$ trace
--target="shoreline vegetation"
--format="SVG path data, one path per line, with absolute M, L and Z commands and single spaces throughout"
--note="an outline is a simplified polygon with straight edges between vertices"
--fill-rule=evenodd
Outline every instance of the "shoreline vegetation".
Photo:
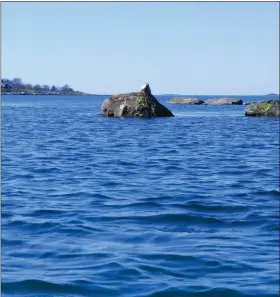
M 1 79 L 1 95 L 68 95 L 73 96 L 77 95 L 81 96 L 94 95 L 96 94 L 91 94 L 75 90 L 68 85 L 66 83 L 63 87 L 52 85 L 54 86 L 35 84 L 35 85 L 23 83 L 22 79 L 20 78 L 15 78 L 11 80 L 9 79 Z
M 38 84 L 32 85 L 33 84 L 24 83 L 21 78 L 15 78 L 11 80 L 9 79 L 1 79 L 1 95 L 65 95 L 76 96 L 74 95 L 83 96 L 93 96 L 91 95 L 100 96 L 106 96 L 110 97 L 113 94 L 98 94 L 86 93 L 81 91 L 75 90 L 66 83 L 63 87 L 54 85 L 50 86 L 45 84 L 43 85 Z M 186 99 L 184 95 L 178 94 L 157 94 L 163 96 L 174 96 L 168 103 L 179 103 L 183 104 L 188 102 L 169 102 L 175 99 L 181 100 L 182 99 Z M 278 97 L 279 95 L 275 93 L 270 93 L 261 96 Z M 186 98 L 189 99 L 198 99 L 196 98 Z M 235 97 L 238 95 L 231 95 Z M 202 103 L 197 104 L 203 104 Z

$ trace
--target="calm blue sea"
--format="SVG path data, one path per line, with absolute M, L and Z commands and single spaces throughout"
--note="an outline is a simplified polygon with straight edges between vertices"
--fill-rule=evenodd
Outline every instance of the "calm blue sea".
M 119 297 L 250 297 L 279 297 L 279 118 L 257 118 L 244 116 L 245 106 L 170 105 L 165 103 L 173 96 L 156 96 L 160 101 L 173 111 L 176 117 L 149 119 L 100 117 L 100 108 L 105 96 L 70 97 L 60 96 L 2 96 L 2 296 L 31 297 Z M 258 96 L 237 96 L 246 102 L 273 98 Z M 199 96 L 203 99 L 212 97 Z

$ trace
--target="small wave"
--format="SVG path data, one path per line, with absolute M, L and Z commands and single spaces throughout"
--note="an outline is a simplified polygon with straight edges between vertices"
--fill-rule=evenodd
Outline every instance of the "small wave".
M 18 246 L 22 244 L 23 242 L 22 240 L 12 239 L 6 239 L 2 237 L 2 242 L 1 242 L 3 247 L 5 246 L 9 246 L 13 245 Z
M 153 253 L 149 254 L 143 255 L 141 257 L 142 259 L 153 260 L 158 260 L 162 261 L 164 259 L 165 261 L 178 262 L 183 262 L 181 263 L 188 262 L 194 262 L 198 260 L 198 258 L 194 256 L 186 255 L 175 254 L 165 253 Z
M 62 210 L 52 209 L 42 209 L 40 210 L 36 210 L 30 213 L 31 216 L 54 216 L 61 215 L 66 212 Z
M 185 274 L 179 271 L 170 269 L 171 268 L 166 268 L 158 265 L 154 265 L 142 264 L 138 266 L 138 269 L 143 273 L 141 274 L 152 275 L 161 275 L 170 276 L 178 278 L 185 278 L 186 276 Z
M 280 191 L 276 190 L 258 190 L 260 191 L 255 191 L 253 194 L 257 196 L 257 195 L 264 196 L 270 195 L 271 196 L 280 196 Z
M 52 198 L 80 198 L 85 197 L 92 196 L 94 195 L 89 192 L 85 191 L 74 191 L 70 192 L 58 192 L 53 194 L 49 194 L 49 197 Z
M 11 222 L 10 221 L 9 226 L 15 227 L 19 227 L 27 229 L 32 229 L 37 232 L 40 233 L 44 230 L 44 231 L 48 230 L 49 231 L 54 228 L 56 228 L 60 226 L 60 224 L 56 222 L 31 222 L 20 220 L 15 220 Z
M 15 293 L 19 295 L 21 294 L 32 293 L 67 293 L 84 293 L 89 292 L 89 290 L 80 286 L 76 285 L 68 284 L 58 284 L 50 282 L 39 280 L 31 279 L 33 280 L 26 280 L 15 282 L 3 282 L 2 285 L 2 291 L 5 293 Z
M 36 168 L 32 169 L 32 172 L 36 174 L 38 174 L 45 173 L 43 174 L 52 173 L 57 173 L 62 172 L 59 168 L 51 167 L 49 168 Z
M 126 204 L 123 206 L 133 209 L 133 208 L 137 209 L 141 208 L 146 209 L 156 208 L 158 210 L 162 205 L 161 203 L 157 202 L 150 201 L 146 202 L 142 201 L 144 202 L 138 202 Z
M 1 215 L 2 219 L 8 219 L 13 217 L 13 214 L 7 213 L 3 211 Z M 3 209 L 3 204 L 2 207 Z
M 61 253 L 57 254 L 57 257 L 61 259 L 79 258 L 85 257 L 97 259 L 109 259 L 112 255 L 108 253 L 97 252 L 93 253 L 84 253 L 78 252 L 80 253 L 76 253 L 70 252 L 72 253 Z
M 101 233 L 101 229 L 91 228 L 84 228 L 84 227 L 80 225 L 78 226 L 73 227 L 69 226 L 69 227 L 62 226 L 59 228 L 59 232 L 63 234 L 66 234 L 74 236 L 86 236 L 93 233 L 93 231 L 96 232 L 100 231 Z
M 183 206 L 187 206 L 185 207 L 190 208 L 197 211 L 214 212 L 223 212 L 228 213 L 237 212 L 241 212 L 248 211 L 249 208 L 247 206 L 241 205 L 234 205 L 226 204 L 228 205 L 222 204 L 215 204 L 207 205 L 197 201 L 192 201 L 187 203 Z
M 102 186 L 111 187 L 120 186 L 121 184 L 121 182 L 105 181 L 107 182 L 102 183 Z
M 145 202 L 148 201 L 163 201 L 170 200 L 171 196 L 167 195 L 159 195 L 161 196 L 146 197 L 141 198 L 141 200 Z
M 261 228 L 262 230 L 267 231 L 280 231 L 280 229 L 279 220 L 277 219 L 276 221 L 268 222 L 262 225 Z
M 169 165 L 171 166 L 166 166 L 165 169 L 167 171 L 175 170 L 173 171 L 179 170 L 183 170 L 185 169 L 179 166 L 173 165 Z
M 146 219 L 149 221 L 159 223 L 191 223 L 210 224 L 217 224 L 222 225 L 226 223 L 223 220 L 212 217 L 207 217 L 199 216 L 184 214 L 161 214 L 159 215 L 150 216 Z
M 266 220 L 264 219 L 251 219 L 253 220 L 246 219 L 243 219 L 239 220 L 233 220 L 231 223 L 231 225 L 237 227 L 237 226 L 250 227 L 260 226 L 264 224 L 265 222 L 266 224 Z
M 113 289 L 102 286 L 98 286 L 88 281 L 82 280 L 77 280 L 72 283 L 68 284 L 59 284 L 51 282 L 40 280 L 33 279 L 29 280 L 25 280 L 16 282 L 2 282 L 2 292 L 12 294 L 16 294 L 20 297 L 20 294 L 77 294 L 87 294 L 83 296 L 89 296 L 88 294 L 106 294 L 110 294 L 110 296 L 119 296 L 118 290 Z
M 278 297 L 278 295 L 276 294 L 261 294 L 263 295 L 247 294 L 241 292 L 241 291 L 225 288 L 203 289 L 200 287 L 195 287 L 197 288 L 187 289 L 171 288 L 163 290 L 159 290 L 152 293 L 147 294 L 143 295 L 137 295 L 140 297 L 172 297 L 176 296 L 185 297 L 256 297 L 254 296 L 263 297 Z
M 205 224 L 209 225 L 210 224 L 224 225 L 227 223 L 226 222 L 220 219 L 212 217 L 200 216 L 185 214 L 174 214 L 169 214 L 147 215 L 139 216 L 135 216 L 137 215 L 131 216 L 122 215 L 116 216 L 103 216 L 92 218 L 91 217 L 91 221 L 102 221 L 106 222 L 113 221 L 137 221 L 140 223 L 161 223 L 176 224 L 180 223 L 189 224 L 193 223 L 196 224 Z
M 10 178 L 7 178 L 7 180 L 12 179 L 12 180 L 15 179 L 30 179 L 36 177 L 32 174 L 28 173 L 24 174 L 18 174 L 14 175 Z
M 124 161 L 119 160 L 117 164 L 121 166 L 138 168 L 138 165 L 135 163 Z

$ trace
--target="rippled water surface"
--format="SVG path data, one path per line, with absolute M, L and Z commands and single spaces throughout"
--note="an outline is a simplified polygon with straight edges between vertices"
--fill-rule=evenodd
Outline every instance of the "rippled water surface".
M 158 297 L 212 296 L 217 297 L 263 296 L 279 296 L 279 118 L 252 118 L 244 116 L 245 106 L 199 106 L 166 104 L 170 97 L 158 96 L 159 100 L 173 111 L 176 117 L 151 119 L 123 118 L 104 118 L 100 116 L 100 107 L 105 96 L 80 97 L 4 96 L 2 100 L 2 296 L 67 297 L 89 296 Z M 244 101 L 262 100 L 261 97 L 242 97 Z

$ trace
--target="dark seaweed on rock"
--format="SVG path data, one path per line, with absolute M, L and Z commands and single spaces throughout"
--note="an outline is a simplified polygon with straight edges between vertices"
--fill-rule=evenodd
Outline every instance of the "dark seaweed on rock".
M 171 111 L 161 104 L 157 100 L 151 93 L 150 89 L 149 84 L 145 84 L 141 89 L 141 91 L 132 93 L 124 94 L 114 95 L 110 97 L 104 101 L 101 108 L 101 112 L 103 116 L 114 117 L 140 117 L 144 118 L 163 117 L 170 117 L 174 116 Z

